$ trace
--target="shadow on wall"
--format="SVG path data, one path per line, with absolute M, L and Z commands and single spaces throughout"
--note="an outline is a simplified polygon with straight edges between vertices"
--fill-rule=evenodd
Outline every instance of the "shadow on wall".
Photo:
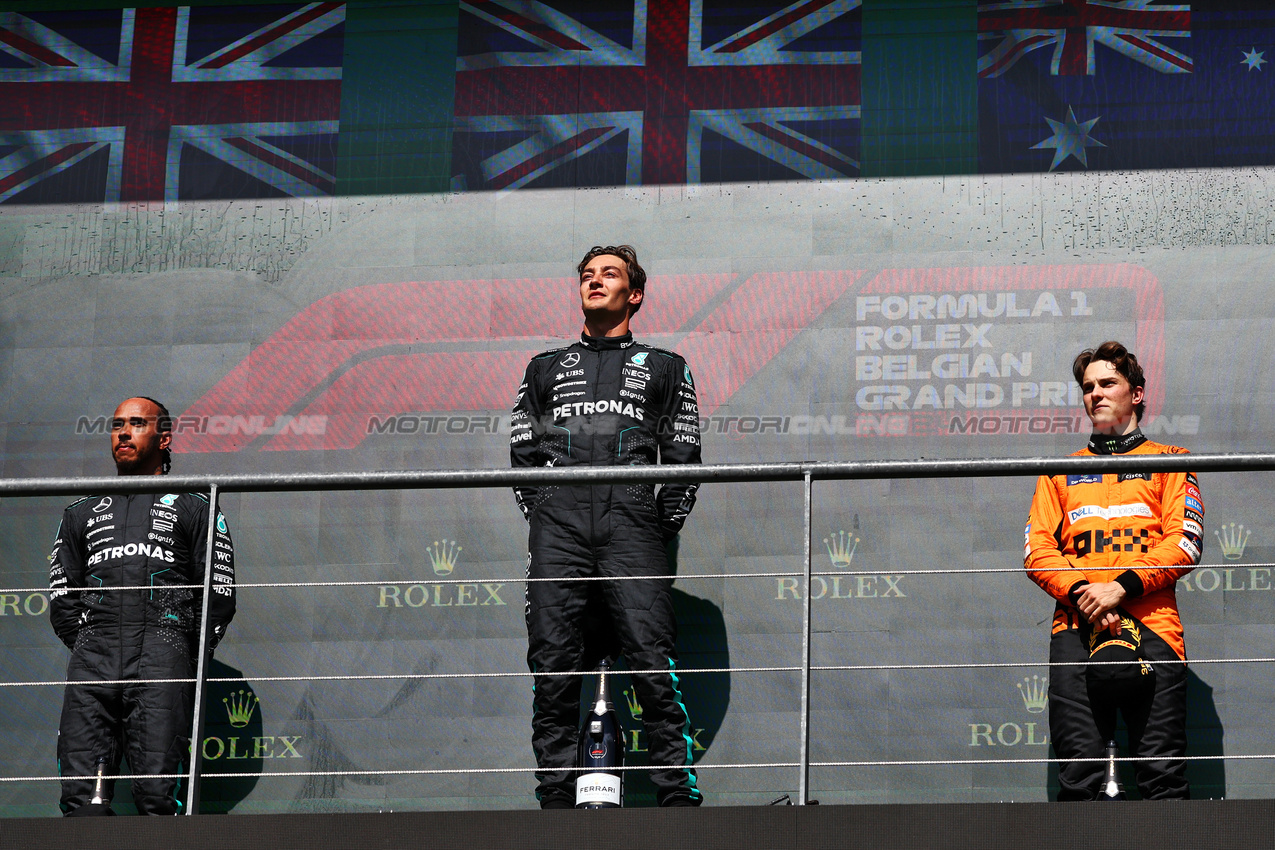
M 729 649 L 724 617 L 719 607 L 711 601 L 688 594 L 675 587 L 671 590 L 678 631 L 677 646 L 678 668 L 682 670 L 729 668 Z M 730 701 L 730 673 L 688 673 L 679 676 L 679 684 L 691 723 L 692 753 L 696 763 L 707 752 L 722 724 Z M 611 680 L 611 695 L 620 724 L 625 730 L 626 766 L 639 767 L 649 764 L 649 746 L 642 718 L 642 709 L 629 675 L 619 671 Z M 602 659 L 619 655 L 618 641 L 605 617 L 586 616 L 584 627 L 584 669 L 594 670 Z M 626 771 L 624 793 L 626 807 L 656 805 L 656 791 L 645 770 Z M 587 677 L 581 691 L 581 718 L 591 706 L 597 679 Z M 671 574 L 676 575 L 678 537 L 668 548 Z M 604 612 L 605 606 L 600 598 L 586 606 L 588 612 Z M 621 659 L 618 667 L 622 671 L 626 663 Z
M 200 775 L 231 772 L 249 774 L 260 773 L 262 763 L 262 714 L 255 696 L 245 682 L 209 682 L 206 692 L 206 718 L 203 747 L 204 757 Z M 201 781 L 200 814 L 225 814 L 246 798 L 257 784 L 257 777 L 253 775 L 240 778 L 206 778 Z M 120 781 L 115 784 L 111 807 L 117 815 L 137 815 L 129 781 Z M 235 678 L 243 676 L 243 672 L 213 659 L 208 669 L 208 678 Z M 126 756 L 121 759 L 120 775 L 128 775 L 131 770 Z M 187 784 L 184 780 L 177 789 L 184 806 L 187 792 Z
M 717 604 L 674 588 L 672 592 L 678 627 L 678 667 L 685 669 L 729 668 L 729 650 L 723 614 Z M 697 763 L 708 751 L 722 725 L 730 700 L 731 680 L 728 672 L 712 673 L 688 673 L 680 677 L 681 690 L 691 722 L 693 758 Z M 616 677 L 615 692 L 617 714 L 627 733 L 627 765 L 649 765 L 648 746 L 640 712 L 628 675 L 622 674 Z M 625 806 L 655 805 L 655 788 L 644 771 L 630 771 L 625 779 Z M 592 690 L 586 685 L 585 694 Z
M 245 681 L 223 682 L 209 681 L 206 693 L 202 775 L 232 773 L 243 776 L 203 779 L 200 791 L 200 814 L 227 814 L 251 793 L 257 784 L 264 759 L 276 757 L 275 751 L 284 745 L 275 737 L 263 737 L 263 709 L 257 696 Z M 243 678 L 243 672 L 214 659 L 209 666 L 208 678 Z
M 1187 756 L 1214 756 L 1218 758 L 1198 759 L 1187 762 L 1187 774 L 1192 799 L 1223 799 L 1226 795 L 1225 762 L 1221 757 L 1224 753 L 1224 730 L 1214 700 L 1212 687 L 1199 678 L 1195 670 L 1188 667 L 1187 688 Z M 1130 799 L 1139 799 L 1133 763 L 1122 763 L 1120 767 L 1120 779 L 1123 789 Z M 1056 799 L 1059 789 L 1057 763 L 1051 763 L 1048 768 L 1047 782 L 1049 799 Z M 1127 730 L 1122 716 L 1117 729 L 1117 739 L 1123 756 L 1129 754 Z M 1051 746 L 1050 757 L 1056 757 Z

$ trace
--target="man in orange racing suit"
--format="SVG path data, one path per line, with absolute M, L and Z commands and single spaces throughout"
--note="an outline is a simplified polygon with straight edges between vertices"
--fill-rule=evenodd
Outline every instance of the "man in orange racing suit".
M 1090 635 L 1133 627 L 1141 636 L 1141 655 L 1145 660 L 1175 662 L 1145 665 L 1147 684 L 1121 706 L 1128 727 L 1131 755 L 1155 759 L 1136 763 L 1137 784 L 1143 799 L 1189 798 L 1189 787 L 1185 775 L 1186 654 L 1175 592 L 1176 581 L 1201 561 L 1204 506 L 1194 473 L 1116 473 L 1043 476 L 1038 480 L 1026 529 L 1025 564 L 1031 578 L 1056 600 L 1050 649 L 1050 665 L 1090 660 Z M 1094 427 L 1091 441 L 1077 455 L 1144 454 L 1185 454 L 1185 449 L 1149 441 L 1138 427 L 1144 410 L 1145 378 L 1135 356 L 1114 340 L 1081 353 L 1073 362 L 1073 373 L 1082 390 L 1085 409 Z M 1106 741 L 1099 731 L 1085 665 L 1051 666 L 1049 725 L 1054 751 L 1059 759 L 1103 759 Z M 1104 773 L 1103 761 L 1063 761 L 1059 767 L 1059 800 L 1094 800 L 1101 789 Z

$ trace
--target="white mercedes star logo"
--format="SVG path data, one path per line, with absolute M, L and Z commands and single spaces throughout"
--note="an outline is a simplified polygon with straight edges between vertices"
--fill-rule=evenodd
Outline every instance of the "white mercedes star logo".
M 580 356 L 578 352 L 571 352 L 562 359 L 562 367 L 569 368 L 576 366 L 580 360 Z

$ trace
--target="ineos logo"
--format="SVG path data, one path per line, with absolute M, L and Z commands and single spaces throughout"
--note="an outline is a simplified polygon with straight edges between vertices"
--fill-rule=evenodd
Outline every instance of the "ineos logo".
M 577 352 L 571 352 L 562 359 L 561 364 L 564 368 L 570 368 L 576 366 L 580 360 L 580 354 Z
M 94 513 L 99 513 L 108 509 L 112 505 L 112 501 L 111 497 L 105 497 L 96 505 L 92 509 Z

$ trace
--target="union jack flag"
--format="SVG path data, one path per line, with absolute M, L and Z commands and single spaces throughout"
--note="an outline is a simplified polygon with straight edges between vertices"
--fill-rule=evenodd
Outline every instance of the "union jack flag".
M 0 203 L 115 202 L 333 194 L 335 143 L 339 120 L 345 4 L 337 1 L 263 6 L 153 8 L 79 12 L 0 13 L 0 197 Z
M 1190 36 L 1190 7 L 1185 5 L 1154 5 L 1155 0 L 1019 0 L 1015 2 L 979 3 L 979 39 L 996 42 L 993 48 L 979 58 L 979 76 L 983 78 L 1001 76 L 1027 53 L 1044 48 L 1052 48 L 1051 73 L 1055 75 L 1094 75 L 1096 71 L 1095 44 L 1100 44 L 1162 73 L 1191 73 L 1192 58 L 1157 40 L 1164 37 L 1185 38 Z
M 561 186 L 671 184 L 717 181 L 847 177 L 858 174 L 860 0 L 801 0 L 779 3 L 763 0 L 638 0 L 622 3 L 562 4 L 532 0 L 462 0 L 457 65 L 452 187 L 458 190 Z

